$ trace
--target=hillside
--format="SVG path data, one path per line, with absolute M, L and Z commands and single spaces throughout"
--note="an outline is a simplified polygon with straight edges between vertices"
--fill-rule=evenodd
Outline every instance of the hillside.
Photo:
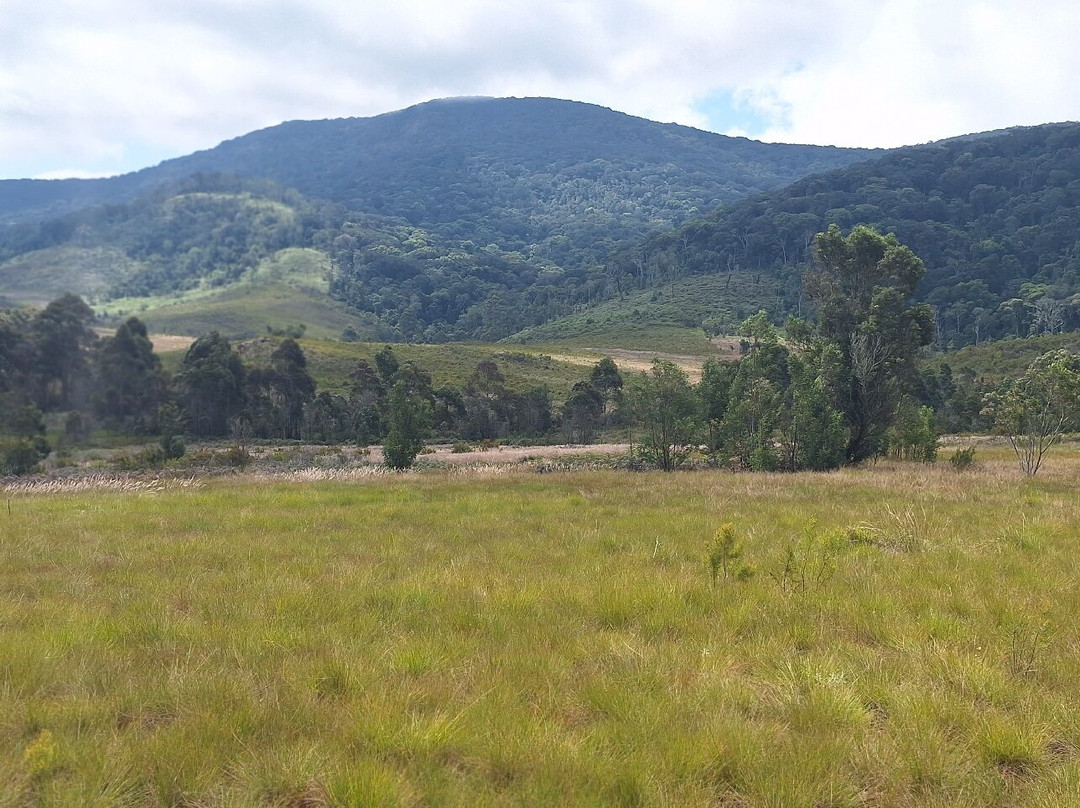
M 940 349 L 994 338 L 1058 333 L 1080 328 L 1080 124 L 1056 124 L 967 136 L 883 154 L 761 144 L 646 121 L 588 105 L 542 99 L 434 102 L 376 118 L 283 124 L 131 176 L 124 183 L 171 182 L 133 201 L 87 209 L 44 222 L 0 228 L 0 298 L 34 304 L 72 288 L 105 310 L 148 311 L 173 305 L 167 325 L 190 332 L 214 323 L 233 335 L 261 333 L 259 305 L 271 306 L 276 328 L 296 313 L 327 337 L 351 327 L 358 337 L 411 342 L 577 340 L 582 346 L 645 326 L 728 333 L 745 315 L 764 307 L 775 320 L 810 309 L 799 288 L 814 234 L 835 223 L 846 229 L 861 222 L 895 234 L 922 257 L 929 271 L 917 297 L 935 307 Z M 260 291 L 259 265 L 283 249 L 315 249 L 329 257 L 325 285 L 295 307 L 273 289 Z M 760 190 L 817 169 L 827 169 L 778 190 Z M 261 171 L 257 180 L 234 176 Z
M 1080 124 L 1052 124 L 898 150 L 872 161 L 806 178 L 782 190 L 759 195 L 722 208 L 708 218 L 652 238 L 613 257 L 607 267 L 607 295 L 615 295 L 627 287 L 651 287 L 690 275 L 739 270 L 791 275 L 807 264 L 812 236 L 834 222 L 845 229 L 864 223 L 894 233 L 926 262 L 927 274 L 917 296 L 935 307 L 941 347 L 958 346 L 990 338 L 1054 333 L 1080 328 Z M 802 300 L 789 300 L 789 309 L 794 311 Z
M 437 101 L 374 117 L 286 123 L 227 141 L 218 146 L 122 177 L 96 180 L 0 181 L 0 221 L 39 220 L 91 205 L 122 202 L 199 173 L 223 173 L 268 180 L 311 197 L 339 203 L 349 210 L 389 216 L 460 239 L 518 247 L 541 243 L 559 233 L 581 242 L 567 226 L 593 238 L 615 241 L 683 221 L 686 217 L 754 192 L 784 186 L 800 177 L 875 155 L 869 150 L 759 143 L 674 125 L 661 124 L 587 104 L 549 99 L 483 99 Z
M 271 254 L 235 282 L 224 286 L 206 286 L 173 296 L 119 298 L 100 305 L 97 310 L 109 321 L 118 321 L 133 314 L 145 322 L 150 330 L 157 333 L 199 335 L 215 330 L 234 338 L 248 338 L 273 332 L 294 333 L 322 339 L 338 339 L 347 328 L 358 338 L 379 339 L 380 333 L 374 324 L 327 295 L 329 266 L 325 255 L 312 249 L 288 248 Z
M 787 291 L 783 279 L 768 273 L 735 270 L 727 273 L 689 277 L 649 289 L 633 291 L 534 327 L 524 329 L 508 338 L 507 342 L 670 350 L 685 353 L 711 353 L 706 337 L 731 332 L 732 327 L 763 308 L 776 318 L 787 309 Z
M 603 260 L 618 246 L 667 229 L 722 203 L 877 153 L 863 150 L 764 144 L 636 118 L 591 105 L 547 99 L 478 99 L 430 103 L 373 118 L 287 123 L 134 174 L 106 180 L 46 182 L 0 181 L 0 252 L 0 295 L 14 302 L 39 303 L 61 291 L 75 290 L 101 305 L 117 298 L 181 296 L 209 288 L 223 292 L 276 250 L 315 247 L 329 254 L 334 267 L 328 294 L 379 326 L 379 338 L 434 342 L 458 339 L 496 340 L 603 299 Z M 239 328 L 231 312 L 217 311 L 224 329 Z M 40 222 L 33 218 L 78 208 Z

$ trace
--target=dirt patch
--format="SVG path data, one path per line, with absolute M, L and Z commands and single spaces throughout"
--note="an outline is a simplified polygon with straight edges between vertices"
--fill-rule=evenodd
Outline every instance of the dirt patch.
M 691 381 L 695 383 L 700 380 L 705 359 L 702 357 L 623 349 L 591 348 L 581 349 L 596 354 L 596 357 L 577 355 L 552 355 L 552 359 L 577 365 L 588 366 L 594 365 L 600 356 L 609 356 L 621 371 L 634 372 L 650 370 L 654 359 L 661 359 L 674 363 L 687 374 Z
M 149 337 L 155 351 L 157 352 L 186 351 L 195 340 L 194 337 L 179 335 L 169 335 L 151 334 Z
M 739 360 L 744 355 L 741 346 L 741 339 L 736 337 L 715 337 L 708 340 L 712 345 L 718 349 L 719 354 L 716 358 L 723 362 L 734 362 Z
M 591 354 L 610 357 L 622 371 L 634 372 L 651 370 L 653 359 L 670 361 L 684 371 L 694 384 L 700 381 L 705 361 L 709 358 L 714 358 L 722 362 L 734 362 L 739 360 L 742 355 L 739 338 L 717 337 L 709 340 L 716 349 L 716 353 L 708 357 L 668 353 L 655 351 L 589 347 L 580 349 Z M 556 360 L 583 366 L 593 365 L 597 360 L 591 356 L 585 356 L 568 354 L 551 356 Z
M 149 338 L 155 352 L 185 351 L 197 338 L 189 336 L 178 335 L 149 334 Z M 93 329 L 100 337 L 105 338 L 114 336 L 116 332 L 115 328 L 98 327 Z

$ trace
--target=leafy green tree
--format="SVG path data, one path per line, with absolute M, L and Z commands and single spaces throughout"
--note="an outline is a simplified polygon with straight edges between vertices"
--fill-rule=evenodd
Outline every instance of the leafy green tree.
M 552 393 L 546 385 L 539 385 L 531 388 L 521 395 L 516 395 L 513 408 L 514 412 L 511 428 L 515 434 L 524 438 L 539 438 L 549 433 L 553 427 L 552 404 Z
M 36 384 L 40 363 L 38 348 L 34 338 L 31 315 L 27 310 L 15 309 L 0 311 L 0 393 L 17 391 L 41 403 L 41 397 Z
M 64 411 L 79 403 L 83 396 L 89 394 L 90 370 L 90 350 L 97 340 L 97 334 L 91 329 L 95 319 L 94 311 L 77 295 L 67 294 L 51 302 L 33 320 L 32 327 L 39 359 L 38 369 L 43 383 L 39 403 L 46 410 L 53 408 Z
M 777 429 L 780 450 L 779 467 L 784 470 L 795 471 L 801 470 L 822 471 L 838 468 L 843 462 L 847 436 L 842 414 L 832 405 L 829 389 L 829 369 L 836 357 L 834 346 L 829 346 L 823 351 L 794 353 L 789 357 L 788 366 L 791 382 L 784 395 L 778 418 Z
M 269 367 L 253 369 L 247 375 L 248 414 L 256 436 L 294 439 L 299 438 L 304 418 L 304 406 L 314 397 L 316 386 L 306 368 L 306 358 L 300 346 L 291 338 L 286 338 L 272 351 Z
M 774 438 L 790 377 L 788 366 L 789 350 L 781 344 L 776 330 L 768 321 L 763 311 L 741 324 L 740 333 L 751 338 L 748 342 L 748 354 L 738 363 L 727 395 L 728 403 L 720 430 L 722 453 L 729 458 L 737 458 L 742 467 L 757 470 L 775 470 L 779 465 Z
M 378 374 L 383 383 L 387 385 L 391 384 L 394 377 L 400 368 L 400 364 L 390 345 L 384 345 L 375 355 L 374 359 Z
M 884 452 L 887 444 L 887 433 L 902 394 L 917 382 L 916 361 L 920 348 L 932 343 L 934 332 L 932 311 L 925 304 L 911 306 L 908 302 L 926 271 L 922 261 L 891 234 L 883 236 L 870 227 L 856 226 L 845 238 L 836 224 L 816 236 L 813 250 L 815 269 L 806 276 L 805 289 L 817 306 L 818 338 L 837 347 L 842 360 L 836 393 L 838 405 L 850 433 L 845 453 L 848 462 L 857 463 Z
M 229 423 L 243 413 L 246 401 L 244 388 L 245 368 L 229 342 L 217 332 L 212 332 L 197 339 L 189 348 L 174 379 L 177 397 L 189 431 L 197 437 L 221 437 L 229 434 Z
M 937 433 L 935 425 L 933 408 L 924 405 L 920 406 L 915 400 L 905 397 L 899 406 L 896 417 L 888 435 L 890 452 L 895 457 L 923 462 L 934 462 L 937 458 Z
M 985 397 L 986 413 L 992 418 L 995 432 L 1006 436 L 1015 453 L 1022 471 L 1029 477 L 1036 475 L 1048 450 L 1059 441 L 1064 433 L 1080 425 L 1080 356 L 1062 349 L 1046 353 L 1035 359 L 1020 378 L 1006 383 Z
M 684 371 L 670 361 L 655 359 L 648 373 L 642 372 L 633 377 L 629 390 L 630 409 L 642 430 L 642 437 L 637 450 L 638 454 L 646 463 L 665 471 L 673 471 L 686 460 L 699 442 L 701 430 L 701 413 L 700 402 Z
M 383 443 L 384 461 L 388 467 L 399 470 L 406 469 L 412 466 L 431 430 L 431 408 L 429 403 L 423 396 L 410 391 L 405 380 L 398 379 L 393 385 L 387 398 L 387 409 L 388 431 Z
M 50 446 L 45 437 L 46 428 L 40 409 L 26 400 L 22 392 L 16 391 L 0 396 L 0 474 L 22 475 L 34 471 L 41 460 L 50 454 Z
M 611 357 L 604 356 L 593 367 L 589 378 L 589 382 L 593 388 L 601 394 L 603 400 L 604 414 L 610 413 L 615 407 L 622 392 L 624 381 L 621 373 Z
M 702 378 L 697 387 L 698 394 L 702 401 L 703 415 L 708 431 L 707 443 L 710 453 L 717 454 L 721 451 L 721 438 L 724 420 L 729 404 L 730 392 L 737 368 L 734 364 L 720 362 L 710 357 L 704 364 Z
M 604 411 L 604 397 L 588 380 L 575 383 L 562 407 L 562 429 L 567 442 L 587 444 L 592 442 L 599 428 Z
M 341 396 L 332 394 L 326 391 L 321 391 L 310 401 L 305 403 L 303 411 L 303 424 L 301 435 L 302 440 L 325 444 L 341 444 L 354 438 L 352 414 L 348 400 Z
M 101 339 L 94 357 L 96 384 L 92 399 L 96 416 L 114 427 L 128 433 L 156 431 L 158 409 L 164 398 L 166 386 L 166 380 L 159 357 L 155 354 L 145 326 L 138 318 L 132 317 L 118 328 L 113 336 Z
M 434 392 L 435 403 L 433 419 L 435 428 L 440 434 L 449 435 L 464 435 L 467 431 L 468 413 L 463 395 L 460 389 L 451 385 L 445 385 Z
M 180 410 L 174 402 L 168 401 L 160 405 L 157 417 L 160 430 L 159 444 L 165 459 L 174 459 L 182 457 L 187 452 L 183 437 L 183 420 Z
M 516 414 L 517 396 L 505 385 L 505 378 L 495 362 L 491 360 L 482 360 L 477 365 L 466 384 L 464 400 L 468 416 L 467 439 L 494 440 L 506 436 L 511 430 Z
M 353 438 L 358 445 L 365 446 L 380 441 L 385 433 L 384 427 L 386 387 L 378 372 L 366 360 L 359 360 L 350 375 L 351 387 L 349 399 L 352 412 Z

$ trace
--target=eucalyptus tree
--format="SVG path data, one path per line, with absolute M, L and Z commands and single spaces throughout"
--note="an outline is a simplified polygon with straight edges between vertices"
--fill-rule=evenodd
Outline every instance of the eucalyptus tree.
M 841 360 L 836 392 L 836 404 L 844 416 L 849 435 L 845 455 L 847 462 L 857 463 L 885 451 L 887 434 L 902 394 L 916 383 L 916 360 L 921 348 L 931 344 L 935 332 L 931 308 L 925 304 L 913 305 L 909 302 L 926 271 L 924 263 L 892 234 L 884 235 L 867 226 L 857 226 L 845 237 L 838 226 L 834 225 L 816 236 L 813 249 L 815 267 L 805 278 L 805 289 L 817 308 L 817 338 L 838 348 Z

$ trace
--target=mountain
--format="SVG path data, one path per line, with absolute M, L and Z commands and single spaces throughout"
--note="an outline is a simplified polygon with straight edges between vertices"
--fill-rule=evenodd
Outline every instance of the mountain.
M 928 270 L 917 296 L 935 309 L 941 346 L 959 346 L 991 338 L 1052 333 L 1080 328 L 1080 124 L 1066 123 L 1021 128 L 896 150 L 876 159 L 801 179 L 788 187 L 723 206 L 709 216 L 615 253 L 607 263 L 605 296 L 618 296 L 630 288 L 649 288 L 688 276 L 732 271 L 773 276 L 787 293 L 770 307 L 777 320 L 802 308 L 798 279 L 809 260 L 813 235 L 834 223 L 846 230 L 859 223 L 893 233 L 923 259 Z
M 120 177 L 91 180 L 0 180 L 0 222 L 39 220 L 91 205 L 123 202 L 194 174 L 226 174 L 270 180 L 307 196 L 342 204 L 346 209 L 389 216 L 427 229 L 439 224 L 444 233 L 486 244 L 488 233 L 521 245 L 543 240 L 575 216 L 616 225 L 616 234 L 605 228 L 602 237 L 619 240 L 620 233 L 677 223 L 692 214 L 757 191 L 782 187 L 800 177 L 879 154 L 871 150 L 761 143 L 634 117 L 589 104 L 551 99 L 481 99 L 439 100 L 375 117 L 285 123 L 226 141 L 219 146 Z
M 469 337 L 498 338 L 594 300 L 603 261 L 614 248 L 679 224 L 722 203 L 786 184 L 802 176 L 876 156 L 877 151 L 760 143 L 642 119 L 592 105 L 548 99 L 461 99 L 433 102 L 373 118 L 291 122 L 236 138 L 216 147 L 128 175 L 98 180 L 0 182 L 0 295 L 29 302 L 64 285 L 102 304 L 117 297 L 174 295 L 236 282 L 276 249 L 316 247 L 331 255 L 336 266 L 330 294 L 388 327 L 390 336 L 431 341 Z

